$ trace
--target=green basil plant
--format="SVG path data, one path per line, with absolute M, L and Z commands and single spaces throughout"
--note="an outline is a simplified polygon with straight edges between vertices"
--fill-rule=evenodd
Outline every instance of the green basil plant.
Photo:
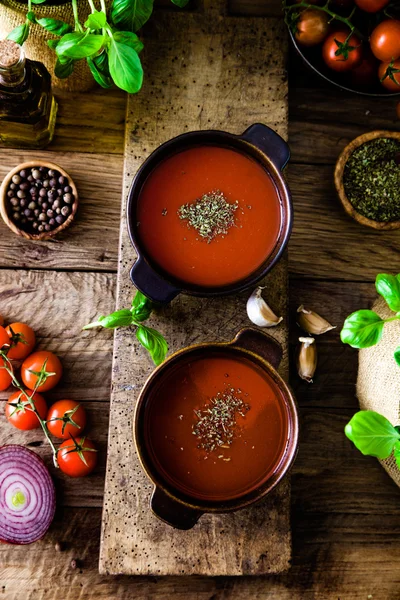
M 57 55 L 55 70 L 56 77 L 63 79 L 72 74 L 76 61 L 86 60 L 95 81 L 104 88 L 109 88 L 114 84 L 129 93 L 136 93 L 141 89 L 143 78 L 143 70 L 139 55 L 143 45 L 136 33 L 146 22 L 152 14 L 154 0 L 113 0 L 108 15 L 105 5 L 105 0 L 100 0 L 100 10 L 95 9 L 94 0 L 87 0 L 90 6 L 91 13 L 83 25 L 79 22 L 77 0 L 71 0 L 74 17 L 74 25 L 52 18 L 37 18 L 31 4 L 41 4 L 47 0 L 28 0 L 28 9 L 24 23 L 13 29 L 7 37 L 21 45 L 25 42 L 29 35 L 31 23 L 38 24 L 56 37 L 47 41 L 49 46 Z M 189 0 L 172 0 L 178 7 L 184 7 Z
M 346 319 L 340 335 L 343 343 L 347 343 L 354 348 L 367 348 L 378 344 L 382 337 L 385 324 L 400 319 L 400 275 L 378 274 L 376 278 L 376 290 L 383 297 L 389 308 L 393 311 L 394 315 L 386 319 L 382 319 L 377 313 L 371 310 L 360 310 L 353 313 Z M 398 467 L 400 468 L 400 426 L 394 426 L 382 415 L 373 411 L 357 411 L 345 428 L 345 434 L 364 455 L 368 455 L 383 459 L 387 458 L 393 453 Z M 394 351 L 394 359 L 400 367 L 400 345 Z

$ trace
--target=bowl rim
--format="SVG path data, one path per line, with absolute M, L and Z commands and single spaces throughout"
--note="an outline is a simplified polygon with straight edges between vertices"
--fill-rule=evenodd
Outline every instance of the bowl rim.
M 385 231 L 395 230 L 400 228 L 400 220 L 387 222 L 377 221 L 366 217 L 356 210 L 347 197 L 344 188 L 343 179 L 344 169 L 347 162 L 354 150 L 366 143 L 375 139 L 382 138 L 392 138 L 400 141 L 400 132 L 383 130 L 375 130 L 370 132 L 360 135 L 347 144 L 340 154 L 336 162 L 334 174 L 334 182 L 339 199 L 347 214 L 360 224 L 367 226 L 376 230 Z
M 209 130 L 197 130 L 185 132 L 167 140 L 152 151 L 142 163 L 134 175 L 129 188 L 126 205 L 126 217 L 128 233 L 131 243 L 137 252 L 137 261 L 143 261 L 152 272 L 156 273 L 158 278 L 176 289 L 179 293 L 203 297 L 211 297 L 229 295 L 243 291 L 254 285 L 274 267 L 282 256 L 289 242 L 293 226 L 293 203 L 290 189 L 282 171 L 276 166 L 268 154 L 244 137 L 245 132 L 241 134 L 235 134 L 221 130 L 211 129 Z M 271 253 L 255 271 L 235 282 L 221 286 L 210 286 L 198 285 L 178 279 L 164 270 L 154 261 L 150 259 L 142 244 L 136 229 L 135 220 L 132 216 L 135 212 L 141 189 L 150 173 L 169 156 L 164 156 L 165 152 L 178 153 L 198 145 L 218 145 L 237 149 L 240 145 L 242 153 L 256 161 L 269 173 L 274 184 L 282 209 L 281 226 L 275 246 Z
M 136 402 L 132 429 L 135 448 L 142 468 L 153 485 L 155 490 L 159 489 L 179 505 L 184 505 L 189 508 L 202 513 L 223 513 L 239 510 L 260 501 L 272 491 L 290 471 L 297 456 L 299 441 L 299 415 L 296 399 L 290 387 L 280 375 L 270 362 L 252 350 L 236 345 L 236 341 L 242 332 L 256 328 L 245 327 L 241 329 L 237 334 L 234 339 L 226 342 L 205 342 L 191 345 L 180 349 L 173 353 L 150 374 L 141 389 Z M 152 387 L 163 373 L 189 354 L 203 351 L 217 351 L 226 350 L 237 355 L 245 356 L 252 362 L 262 366 L 263 370 L 267 372 L 282 393 L 288 417 L 288 437 L 286 446 L 279 462 L 270 478 L 261 483 L 258 487 L 239 496 L 228 500 L 223 499 L 211 501 L 203 500 L 184 494 L 163 480 L 156 467 L 147 455 L 145 448 L 143 420 L 146 408 L 145 404 Z
M 0 213 L 5 223 L 15 234 L 28 240 L 41 241 L 52 238 L 71 225 L 77 211 L 79 202 L 78 194 L 76 186 L 71 176 L 61 167 L 57 164 L 46 160 L 39 159 L 34 161 L 28 161 L 21 163 L 10 170 L 4 178 L 0 187 Z M 71 213 L 64 222 L 56 228 L 49 232 L 44 232 L 37 234 L 32 234 L 20 229 L 10 217 L 7 210 L 7 191 L 12 177 L 20 171 L 24 169 L 42 166 L 59 171 L 63 176 L 67 178 L 74 195 L 74 200 Z

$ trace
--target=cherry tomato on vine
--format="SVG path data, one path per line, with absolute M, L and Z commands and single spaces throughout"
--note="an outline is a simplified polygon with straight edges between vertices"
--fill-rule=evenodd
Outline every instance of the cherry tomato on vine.
M 83 437 L 73 438 L 64 441 L 60 446 L 57 456 L 59 467 L 63 472 L 72 477 L 82 477 L 87 475 L 93 471 L 97 462 L 97 450 L 93 442 L 84 436 Z
M 323 58 L 327 66 L 331 69 L 338 72 L 344 72 L 352 70 L 357 65 L 361 62 L 362 56 L 362 47 L 361 42 L 354 34 L 349 36 L 349 34 L 343 31 L 337 31 L 330 34 L 326 39 L 323 45 L 322 52 Z
M 400 56 L 400 20 L 388 19 L 389 20 L 382 21 L 373 31 L 370 38 L 371 49 L 374 55 L 381 61 L 389 61 L 398 59 Z
M 0 351 L 1 349 L 8 354 L 10 346 L 10 340 L 6 330 L 4 327 L 0 326 Z
M 306 9 L 300 13 L 299 17 L 296 24 L 296 29 L 295 38 L 299 44 L 308 47 L 317 45 L 323 42 L 327 35 L 329 30 L 328 15 L 324 12 L 317 9 Z
M 355 0 L 355 4 L 361 9 L 366 12 L 371 13 L 375 13 L 383 9 L 389 2 L 389 0 Z
M 368 87 L 376 84 L 378 77 L 378 69 L 379 63 L 378 61 L 369 49 L 364 52 L 361 62 L 349 73 L 351 80 L 352 85 L 359 87 Z
M 10 386 L 12 382 L 12 377 L 8 372 L 5 367 L 6 366 L 12 370 L 12 368 L 4 359 L 0 358 L 0 391 L 4 391 L 8 389 Z
M 400 59 L 396 61 L 386 62 L 380 63 L 378 74 L 382 85 L 388 90 L 394 92 L 400 92 Z
M 58 357 L 50 351 L 38 351 L 33 353 L 23 361 L 21 368 L 21 378 L 26 387 L 33 390 L 37 384 L 39 377 L 44 381 L 37 386 L 37 391 L 47 391 L 55 387 L 61 378 L 62 374 L 62 366 Z M 47 377 L 43 374 L 48 374 Z
M 40 428 L 40 423 L 36 415 L 33 411 L 29 402 L 27 395 L 31 396 L 32 392 L 28 389 L 26 393 L 22 393 L 21 391 L 17 391 L 11 394 L 5 407 L 6 416 L 9 422 L 15 427 L 21 430 L 30 430 Z M 36 393 L 33 396 L 33 401 L 35 406 L 42 420 L 46 419 L 47 411 L 47 405 L 45 399 L 40 394 Z
M 47 417 L 47 425 L 50 433 L 56 437 L 63 439 L 68 439 L 72 433 L 73 436 L 81 434 L 86 424 L 86 413 L 82 405 L 73 400 L 61 400 L 58 401 L 50 407 Z
M 8 358 L 15 360 L 22 360 L 28 356 L 32 351 L 35 345 L 36 341 L 35 333 L 31 327 L 23 323 L 18 322 L 10 324 L 6 327 L 6 331 L 9 337 L 9 342 L 11 346 L 7 354 Z

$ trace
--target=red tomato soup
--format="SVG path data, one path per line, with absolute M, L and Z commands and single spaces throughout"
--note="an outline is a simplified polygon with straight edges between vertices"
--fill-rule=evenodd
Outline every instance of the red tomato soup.
M 194 498 L 213 501 L 237 498 L 262 484 L 274 473 L 282 459 L 287 445 L 289 430 L 287 413 L 284 401 L 278 388 L 271 378 L 257 365 L 246 358 L 236 356 L 231 353 L 217 352 L 204 357 L 190 358 L 182 360 L 164 375 L 151 393 L 144 425 L 145 441 L 150 458 L 165 481 L 175 489 Z
M 137 213 L 138 235 L 149 258 L 170 275 L 184 282 L 205 286 L 219 287 L 239 281 L 259 268 L 272 252 L 276 244 L 281 226 L 281 205 L 277 190 L 270 176 L 258 162 L 235 150 L 214 146 L 198 146 L 173 155 L 157 166 L 146 180 L 139 196 Z M 217 234 L 212 240 L 203 238 L 187 219 L 180 218 L 179 211 L 183 205 L 192 205 L 202 197 L 219 191 L 230 205 L 237 204 L 234 213 L 234 223 L 225 234 Z

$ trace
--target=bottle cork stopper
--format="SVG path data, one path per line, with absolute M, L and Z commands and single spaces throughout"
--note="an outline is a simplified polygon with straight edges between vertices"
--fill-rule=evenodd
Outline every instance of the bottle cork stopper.
M 21 52 L 21 48 L 15 41 L 4 39 L 6 40 L 0 40 L 0 67 L 5 68 L 9 68 L 16 64 L 20 60 Z

